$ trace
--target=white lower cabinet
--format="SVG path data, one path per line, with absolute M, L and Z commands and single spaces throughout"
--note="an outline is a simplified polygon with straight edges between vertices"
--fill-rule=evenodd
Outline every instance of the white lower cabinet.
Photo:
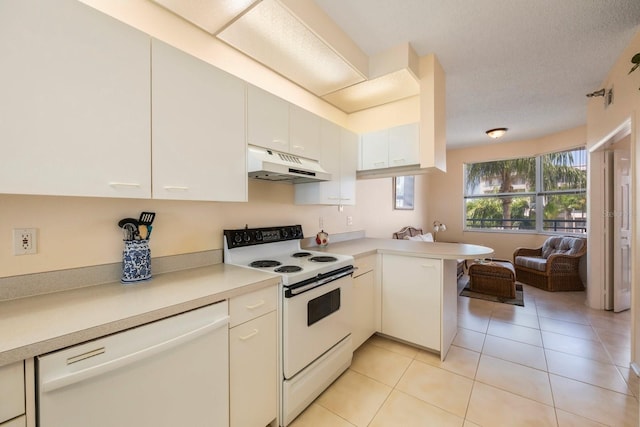
M 0 424 L 1 427 L 26 427 L 26 416 L 23 415 L 21 416 L 13 419 L 4 423 Z
M 421 346 L 440 352 L 441 342 L 441 298 L 442 276 L 442 260 L 425 258 L 384 254 L 382 260 L 382 333 Z
M 24 365 L 22 361 L 0 367 L 0 424 L 4 427 L 3 422 L 10 420 L 6 425 L 13 426 L 25 425 L 23 421 L 22 425 L 18 420 L 13 419 L 25 414 L 25 392 Z M 23 420 L 24 422 L 25 417 L 21 416 Z
M 272 287 L 241 296 L 230 300 L 231 329 L 229 333 L 230 377 L 230 427 L 256 426 L 261 427 L 271 424 L 277 417 L 277 399 L 278 393 L 277 360 L 277 287 Z
M 376 332 L 375 295 L 375 271 L 376 255 L 371 255 L 355 260 L 356 272 L 354 276 L 353 287 L 353 302 L 352 335 L 353 351 L 359 347 L 371 336 Z

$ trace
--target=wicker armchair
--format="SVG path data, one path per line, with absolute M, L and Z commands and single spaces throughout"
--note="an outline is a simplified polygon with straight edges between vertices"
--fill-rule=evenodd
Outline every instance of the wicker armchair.
M 554 236 L 547 239 L 541 247 L 535 248 L 516 248 L 513 257 L 517 281 L 549 291 L 577 291 L 584 290 L 584 286 L 579 274 L 579 266 L 580 260 L 587 250 L 587 242 L 585 238 L 575 237 Z

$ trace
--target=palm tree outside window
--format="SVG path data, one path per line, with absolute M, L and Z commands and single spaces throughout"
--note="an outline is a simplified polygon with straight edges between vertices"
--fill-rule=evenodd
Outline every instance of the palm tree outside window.
M 464 170 L 465 186 L 465 230 L 521 231 L 571 234 L 586 234 L 586 148 L 578 148 L 572 150 L 550 153 L 531 157 L 465 164 Z

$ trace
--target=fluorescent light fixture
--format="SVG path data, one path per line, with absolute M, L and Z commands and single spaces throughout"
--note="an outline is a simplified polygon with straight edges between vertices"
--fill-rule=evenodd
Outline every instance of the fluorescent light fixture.
M 263 0 L 217 34 L 218 38 L 252 58 L 315 94 L 321 96 L 364 81 L 366 77 L 348 62 L 296 16 L 291 13 L 283 4 L 276 0 Z
M 490 138 L 495 139 L 502 137 L 507 131 L 509 129 L 505 128 L 495 128 L 493 129 L 487 130 L 486 133 Z
M 215 34 L 226 25 L 254 3 L 257 0 L 191 0 L 187 1 L 183 0 L 151 0 L 211 34 Z

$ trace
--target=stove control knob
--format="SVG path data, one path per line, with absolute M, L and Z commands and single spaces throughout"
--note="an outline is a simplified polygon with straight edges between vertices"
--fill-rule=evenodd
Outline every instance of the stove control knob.
M 287 238 L 288 238 L 289 233 L 287 229 L 285 228 L 283 228 L 282 231 L 282 237 L 286 239 Z
M 263 238 L 262 233 L 261 231 L 256 231 L 255 235 L 255 239 L 258 241 L 262 241 Z
M 239 234 L 235 234 L 234 239 L 235 243 L 237 244 L 241 243 L 242 239 L 242 236 Z
M 246 242 L 250 242 L 251 238 L 248 232 L 244 232 L 243 235 L 244 241 Z

